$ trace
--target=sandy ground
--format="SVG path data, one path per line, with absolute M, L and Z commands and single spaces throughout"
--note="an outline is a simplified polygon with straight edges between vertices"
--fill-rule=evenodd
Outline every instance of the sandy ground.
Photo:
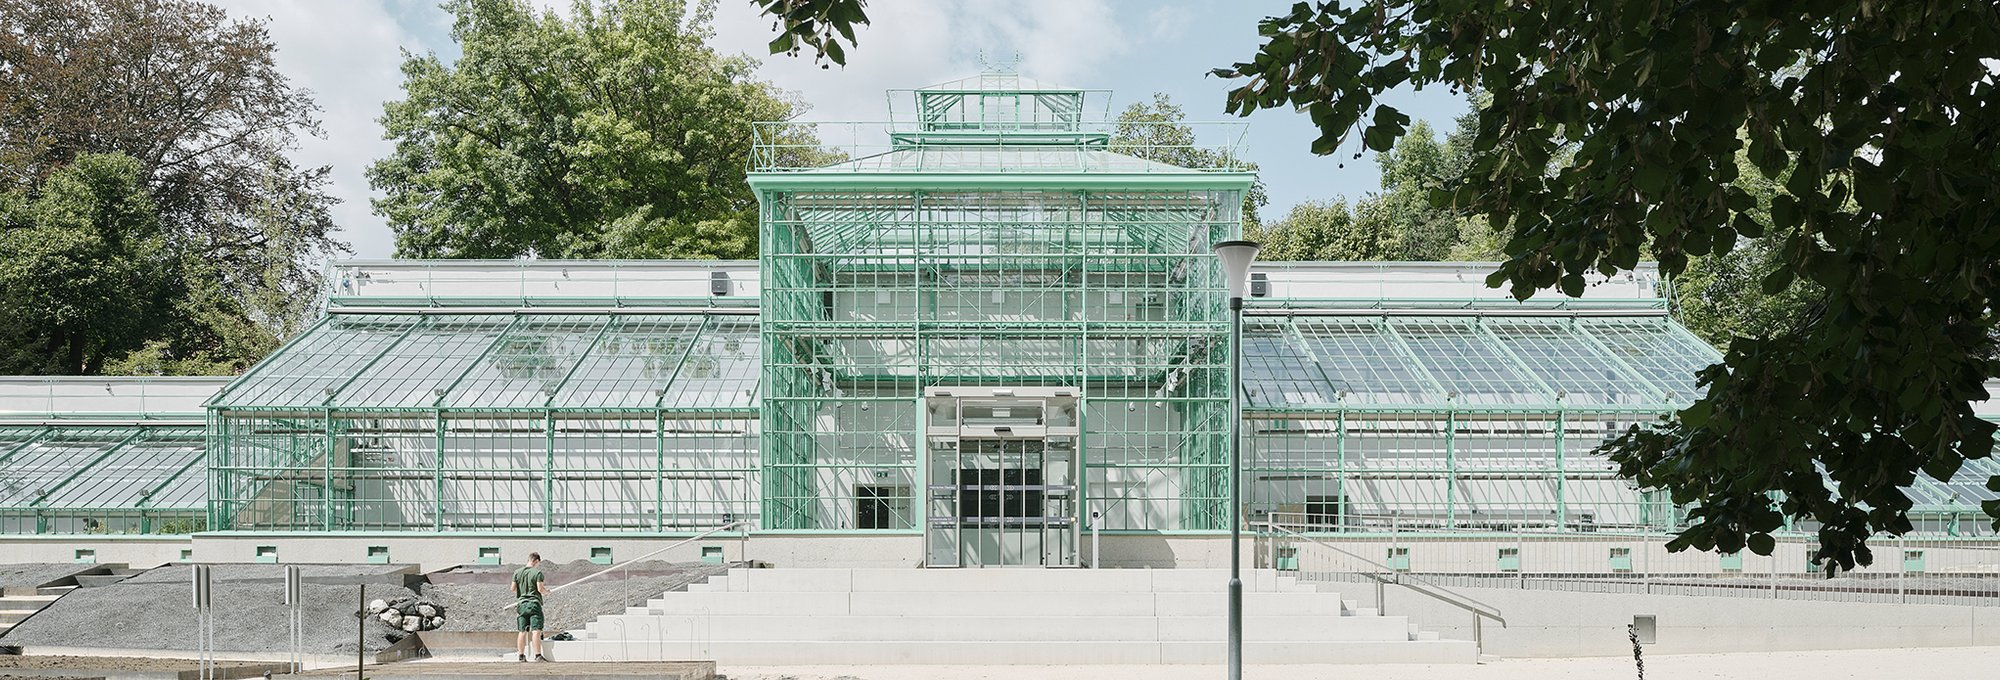
M 1920 677 L 1941 679 L 2000 677 L 2000 647 L 1969 647 L 1695 655 L 1649 656 L 1645 664 L 1645 677 L 1651 680 L 1750 678 L 1757 680 L 1828 680 L 1848 678 L 1883 678 Z M 1224 676 L 1220 666 L 907 666 L 851 667 L 818 666 L 814 667 L 720 667 L 717 672 L 730 680 L 1209 680 Z M 1320 678 L 1364 678 L 1372 680 L 1607 680 L 1638 677 L 1631 658 L 1591 658 L 1583 659 L 1507 659 L 1476 665 L 1318 665 L 1246 667 L 1245 680 L 1306 680 Z

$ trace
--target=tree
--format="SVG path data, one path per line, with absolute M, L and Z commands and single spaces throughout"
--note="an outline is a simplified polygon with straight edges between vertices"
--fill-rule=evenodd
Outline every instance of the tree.
M 1407 234 L 1384 220 L 1364 221 L 1355 218 L 1345 199 L 1330 201 L 1306 201 L 1294 206 L 1281 221 L 1259 233 L 1248 234 L 1250 238 L 1262 242 L 1269 257 L 1260 252 L 1260 258 L 1276 261 L 1391 261 L 1400 259 L 1406 247 Z
M 177 279 L 161 222 L 143 181 L 142 167 L 136 160 L 121 154 L 83 154 L 45 179 L 34 197 L 19 189 L 0 195 L 0 299 L 1 337 L 0 371 L 18 374 L 64 374 L 95 373 L 108 361 L 139 348 L 172 311 Z
M 1967 459 L 1990 456 L 1995 426 L 1971 411 L 1993 369 L 1995 299 L 2000 296 L 2000 165 L 2000 84 L 1985 59 L 2000 52 L 2000 5 L 1956 2 L 1680 3 L 1602 0 L 1574 3 L 1440 3 L 1388 0 L 1364 5 L 1302 4 L 1259 25 L 1265 42 L 1252 59 L 1215 72 L 1241 80 L 1226 104 L 1235 114 L 1288 105 L 1306 112 L 1321 132 L 1312 150 L 1331 154 L 1356 131 L 1366 149 L 1389 150 L 1407 131 L 1409 117 L 1377 101 L 1391 87 L 1439 85 L 1493 93 L 1494 104 L 1479 111 L 1473 162 L 1434 203 L 1484 215 L 1508 235 L 1503 265 L 1488 280 L 1524 298 L 1548 287 L 1579 295 L 1588 277 L 1628 270 L 1650 255 L 1668 277 L 1686 273 L 1691 258 L 1730 251 L 1743 239 L 1771 238 L 1770 260 L 1756 265 L 1762 289 L 1776 295 L 1808 282 L 1820 292 L 1795 323 L 1731 342 L 1723 364 L 1701 372 L 1707 395 L 1658 426 L 1634 429 L 1605 447 L 1624 475 L 1691 508 L 1690 523 L 1668 547 L 1769 552 L 1787 517 L 1817 524 L 1821 556 L 1841 570 L 1872 563 L 1869 536 L 1910 531 L 1908 487 L 1918 474 L 1949 480 Z M 1783 182 L 1764 220 L 1736 162 L 1740 152 L 1764 179 Z M 1984 507 L 2000 518 L 2000 501 Z
M 1249 233 L 1267 245 L 1260 258 L 1270 260 L 1421 261 L 1493 259 L 1499 250 L 1481 220 L 1452 209 L 1433 206 L 1429 197 L 1470 161 L 1468 115 L 1460 118 L 1459 127 L 1441 144 L 1426 122 L 1416 122 L 1404 143 L 1389 151 L 1376 154 L 1381 191 L 1360 197 L 1350 205 L 1345 198 L 1331 202 L 1309 201 L 1298 205 L 1279 223 Z
M 48 185 L 56 176 L 105 178 L 125 172 L 125 166 L 92 156 L 121 155 L 133 164 L 157 225 L 157 235 L 129 241 L 148 244 L 144 268 L 163 257 L 181 283 L 166 311 L 152 309 L 135 345 L 115 313 L 89 325 L 94 337 L 81 345 L 40 323 L 52 320 L 19 309 L 0 318 L 0 337 L 10 338 L 8 364 L 19 372 L 96 372 L 120 363 L 110 352 L 151 342 L 166 366 L 224 372 L 243 369 L 311 313 L 319 282 L 318 260 L 344 247 L 332 238 L 325 168 L 298 168 L 287 157 L 300 134 L 318 134 L 317 109 L 306 92 L 293 88 L 273 63 L 274 46 L 261 22 L 231 20 L 221 9 L 189 0 L 0 0 L 0 192 L 38 206 L 52 193 L 77 201 L 74 187 Z M 118 241 L 36 243 L 31 235 L 9 234 L 6 238 L 45 262 L 124 262 Z M 47 209 L 12 221 L 8 232 L 50 230 Z M 99 240 L 130 232 L 117 225 L 99 225 Z M 57 220 L 65 237 L 82 238 L 73 221 Z M 105 272 L 105 280 L 136 274 Z
M 1134 102 L 1119 114 L 1108 147 L 1109 151 L 1185 168 L 1239 167 L 1254 173 L 1257 169 L 1256 164 L 1233 157 L 1229 150 L 1202 146 L 1193 127 L 1186 123 L 1185 111 L 1164 93 L 1154 93 L 1151 102 Z M 1255 230 L 1261 223 L 1260 210 L 1269 203 L 1266 188 L 1260 177 L 1245 194 L 1242 209 L 1245 230 Z
M 448 66 L 434 54 L 408 56 L 403 65 L 405 99 L 386 104 L 382 124 L 396 149 L 369 169 L 371 184 L 386 195 L 373 204 L 396 231 L 398 255 L 409 257 L 508 258 L 529 255 L 563 258 L 622 257 L 743 258 L 757 254 L 755 201 L 745 182 L 754 121 L 784 121 L 798 109 L 769 85 L 752 79 L 753 61 L 719 55 L 703 43 L 710 33 L 708 6 L 691 14 L 680 0 L 577 0 L 566 17 L 536 11 L 524 0 L 451 0 L 443 6 L 457 18 L 452 32 L 464 55 Z

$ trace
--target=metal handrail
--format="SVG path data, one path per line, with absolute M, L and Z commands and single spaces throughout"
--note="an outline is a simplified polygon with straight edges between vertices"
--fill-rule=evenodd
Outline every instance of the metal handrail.
M 1474 617 L 1475 646 L 1483 648 L 1483 636 L 1478 625 L 1481 618 L 1493 619 L 1505 628 L 1507 623 L 1499 609 L 1493 606 L 1406 572 L 1395 569 L 1316 538 L 1293 531 L 1275 522 L 1268 521 L 1263 524 L 1274 536 L 1283 535 L 1315 544 L 1377 569 L 1380 573 L 1354 572 L 1379 584 L 1399 585 L 1418 593 L 1472 613 Z M 1377 607 L 1379 611 L 1381 603 L 1378 598 Z
M 687 544 L 736 527 L 755 524 L 753 520 L 738 520 L 711 528 L 638 557 L 550 589 L 547 593 L 552 594 L 609 573 L 625 569 L 652 557 Z M 516 601 L 500 608 L 504 609 L 514 607 L 518 602 L 518 597 Z

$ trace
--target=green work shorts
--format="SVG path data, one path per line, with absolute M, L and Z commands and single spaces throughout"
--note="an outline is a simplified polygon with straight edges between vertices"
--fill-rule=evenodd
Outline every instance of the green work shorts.
M 517 606 L 517 630 L 522 632 L 535 631 L 541 631 L 544 626 L 542 604 L 539 600 L 529 599 L 524 599 Z

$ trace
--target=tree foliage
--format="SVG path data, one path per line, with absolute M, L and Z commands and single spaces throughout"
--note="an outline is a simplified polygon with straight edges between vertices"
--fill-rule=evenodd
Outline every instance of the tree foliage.
M 779 34 L 769 44 L 769 54 L 784 54 L 797 57 L 810 47 L 816 61 L 829 61 L 833 64 L 845 65 L 845 50 L 840 43 L 844 39 L 849 46 L 857 45 L 855 25 L 869 23 L 865 10 L 866 0 L 749 0 L 764 14 L 774 17 L 773 30 Z
M 1351 199 L 1299 203 L 1279 222 L 1245 229 L 1249 237 L 1265 243 L 1260 259 L 1318 261 L 1422 261 L 1495 259 L 1499 249 L 1484 219 L 1472 217 L 1455 208 L 1433 206 L 1429 194 L 1441 188 L 1470 162 L 1470 114 L 1459 118 L 1459 127 L 1440 141 L 1426 122 L 1417 121 L 1401 145 L 1375 156 L 1380 171 L 1380 191 Z
M 741 258 L 757 254 L 755 200 L 745 182 L 754 121 L 786 120 L 798 108 L 768 84 L 752 79 L 753 61 L 720 55 L 704 44 L 712 21 L 706 4 L 691 12 L 682 0 L 576 0 L 567 16 L 535 11 L 525 0 L 451 0 L 443 6 L 456 17 L 453 34 L 464 54 L 449 66 L 434 54 L 408 56 L 403 65 L 405 99 L 386 104 L 382 124 L 396 149 L 369 169 L 371 184 L 386 195 L 373 204 L 396 232 L 398 254 L 407 257 L 502 258 L 532 255 L 560 258 L 617 257 Z
M 95 372 L 108 360 L 140 348 L 152 328 L 164 322 L 171 312 L 176 282 L 164 232 L 137 161 L 121 154 L 83 154 L 45 179 L 32 197 L 19 189 L 0 196 L 0 318 L 5 350 L 0 352 L 0 364 L 13 372 L 48 374 Z
M 122 353 L 149 345 L 159 371 L 229 372 L 247 366 L 309 314 L 319 286 L 317 260 L 343 247 L 332 238 L 325 168 L 299 168 L 287 158 L 300 134 L 318 134 L 317 109 L 306 92 L 293 88 L 273 63 L 273 46 L 261 22 L 232 20 L 216 7 L 188 0 L 0 0 L 0 194 L 11 195 L 8 221 L 0 230 L 10 285 L 0 328 L 8 349 L 0 355 L 0 372 L 91 373 L 123 366 Z M 153 285 L 164 275 L 175 283 L 164 288 Z
M 1122 111 L 1115 122 L 1107 150 L 1118 153 L 1185 168 L 1214 168 L 1239 166 L 1251 172 L 1258 170 L 1256 164 L 1233 157 L 1226 150 L 1202 145 L 1193 127 L 1187 123 L 1184 110 L 1165 93 L 1154 93 L 1151 101 L 1135 102 Z M 1269 203 L 1266 188 L 1260 177 L 1245 194 L 1242 209 L 1243 223 L 1252 228 L 1261 223 L 1260 210 Z
M 2000 160 L 2000 86 L 1987 60 L 2000 52 L 2000 4 L 1955 2 L 1689 3 L 1607 0 L 1554 4 L 1390 0 L 1368 4 L 1304 3 L 1259 24 L 1265 42 L 1251 60 L 1215 72 L 1240 81 L 1226 104 L 1236 114 L 1283 106 L 1304 110 L 1321 132 L 1312 150 L 1330 154 L 1352 133 L 1369 149 L 1388 150 L 1407 132 L 1408 116 L 1378 101 L 1392 87 L 1438 85 L 1492 93 L 1495 102 L 1479 111 L 1473 161 L 1436 203 L 1484 215 L 1507 235 L 1504 264 L 1488 281 L 1524 298 L 1550 286 L 1579 295 L 1588 276 L 1631 269 L 1649 255 L 1669 277 L 1684 274 L 1691 258 L 1732 251 L 1744 239 L 1770 238 L 1769 261 L 1755 265 L 1762 289 L 1776 295 L 1808 282 L 1820 291 L 1794 324 L 1731 342 L 1724 363 L 1701 373 L 1707 395 L 1659 427 L 1633 430 L 1605 447 L 1625 475 L 1692 508 L 1689 524 L 1669 547 L 1768 552 L 1787 517 L 1818 527 L 1822 557 L 1841 569 L 1871 563 L 1870 535 L 1909 531 L 1907 486 L 1920 474 L 1950 480 L 1966 459 L 1990 456 L 1995 426 L 1972 413 L 1992 367 L 1995 296 L 2000 293 Z M 1745 184 L 1751 174 L 1782 182 L 1763 221 Z

